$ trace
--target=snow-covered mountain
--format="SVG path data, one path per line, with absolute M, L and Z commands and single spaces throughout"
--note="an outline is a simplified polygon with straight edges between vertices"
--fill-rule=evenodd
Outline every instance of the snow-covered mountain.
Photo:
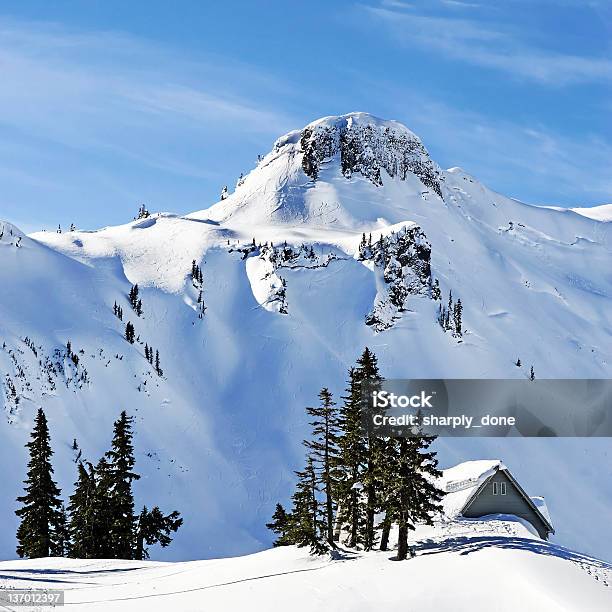
M 348 369 L 367 344 L 377 353 L 385 377 L 527 378 L 531 364 L 540 378 L 609 378 L 612 374 L 612 229 L 606 209 L 570 210 L 530 206 L 494 193 L 458 167 L 444 171 L 431 159 L 419 138 L 401 124 L 358 113 L 323 119 L 282 137 L 230 195 L 207 209 L 184 216 L 162 213 L 98 231 L 44 232 L 26 236 L 8 222 L 0 222 L 0 377 L 4 416 L 0 423 L 0 461 L 4 465 L 0 557 L 14 557 L 15 502 L 25 471 L 25 444 L 37 406 L 45 406 L 56 451 L 54 460 L 60 484 L 68 495 L 76 475 L 72 442 L 76 437 L 85 458 L 97 459 L 109 445 L 112 423 L 122 408 L 136 416 L 137 467 L 143 475 L 136 488 L 139 501 L 182 510 L 186 523 L 162 558 L 204 558 L 255 552 L 271 543 L 264 526 L 277 501 L 286 501 L 302 457 L 301 440 L 307 428 L 304 411 L 324 384 L 340 395 Z M 500 455 L 528 488 L 545 495 L 554 518 L 558 542 L 606 558 L 611 547 L 612 460 L 609 440 L 499 439 L 439 440 L 441 464 Z M 450 292 L 463 303 L 463 338 L 455 337 L 438 324 L 437 286 L 445 304 Z M 139 317 L 128 303 L 128 291 L 138 283 L 144 312 Z M 163 376 L 144 357 L 145 343 L 159 351 Z M 137 341 L 130 345 L 123 337 L 127 320 L 135 325 Z M 192 261 L 202 270 L 203 282 L 192 281 Z M 114 313 L 114 303 L 124 309 L 122 322 Z M 580 510 L 567 501 L 580 498 Z

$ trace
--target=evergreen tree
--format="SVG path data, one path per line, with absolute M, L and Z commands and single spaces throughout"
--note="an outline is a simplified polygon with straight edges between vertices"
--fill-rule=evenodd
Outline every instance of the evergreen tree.
M 126 412 L 122 411 L 120 417 L 114 422 L 114 434 L 110 450 L 105 455 L 108 460 L 111 485 L 109 502 L 112 509 L 113 520 L 110 532 L 113 550 L 115 558 L 126 559 L 133 558 L 134 527 L 135 523 L 134 508 L 134 500 L 132 490 L 132 482 L 141 477 L 133 471 L 135 465 L 132 428 L 133 418 L 128 416 Z
M 437 301 L 441 300 L 442 295 L 439 280 L 436 278 L 433 283 L 433 285 L 431 291 L 431 298 Z
M 286 512 L 283 506 L 279 503 L 277 503 L 271 522 L 266 524 L 266 527 L 275 533 L 278 537 L 273 545 L 275 547 L 289 545 L 293 544 L 290 533 L 293 518 L 291 514 Z
M 155 370 L 158 375 L 161 376 L 163 375 L 163 371 L 160 366 L 160 361 L 159 352 L 160 351 L 156 350 L 155 357 Z
M 71 542 L 65 506 L 64 506 L 63 502 L 60 507 L 54 531 L 54 537 L 50 551 L 50 555 L 54 557 L 63 557 L 70 556 L 71 548 Z
M 131 344 L 133 344 L 135 340 L 135 329 L 133 324 L 132 323 L 128 321 L 126 325 L 125 332 L 125 339 Z
M 87 559 L 95 558 L 97 550 L 96 531 L 96 516 L 95 512 L 96 490 L 95 476 L 92 470 L 89 474 L 81 461 L 78 465 L 78 479 L 75 485 L 75 491 L 71 496 L 68 508 L 69 518 L 69 523 L 68 527 L 71 541 L 71 557 Z
M 535 380 L 535 374 L 534 369 L 532 364 L 530 371 L 530 379 L 531 381 Z
M 139 288 L 138 284 L 136 284 L 131 287 L 129 294 L 129 301 L 132 308 L 136 311 L 138 306 L 139 296 Z
M 149 218 L 150 214 L 149 212 L 146 208 L 144 204 L 142 204 L 139 208 L 137 219 Z
M 21 520 L 17 533 L 18 546 L 16 550 L 19 556 L 31 558 L 46 557 L 57 552 L 61 545 L 63 524 L 61 492 L 53 478 L 53 468 L 51 464 L 52 451 L 47 421 L 43 410 L 39 407 L 30 441 L 26 445 L 29 451 L 28 473 L 25 482 L 25 494 L 16 499 L 23 506 L 15 512 Z
M 148 550 L 145 545 L 153 545 L 158 543 L 163 547 L 167 547 L 172 541 L 170 534 L 175 532 L 179 529 L 183 522 L 179 512 L 173 511 L 168 515 L 164 515 L 156 505 L 150 512 L 145 505 L 138 518 L 135 529 L 136 539 L 135 553 L 134 558 L 140 560 L 144 560 L 149 558 Z
M 462 311 L 463 307 L 460 299 L 459 298 L 454 307 L 453 314 L 453 319 L 455 331 L 456 335 L 462 337 Z
M 359 245 L 358 252 L 358 259 L 363 261 L 364 260 L 368 258 L 367 247 L 366 236 L 363 232 L 361 241 Z
M 385 520 L 398 524 L 398 560 L 405 560 L 408 555 L 408 533 L 418 524 L 433 525 L 433 515 L 441 511 L 440 501 L 444 494 L 435 484 L 435 479 L 440 477 L 441 473 L 437 468 L 436 453 L 428 450 L 435 438 L 419 432 L 409 437 L 401 437 L 391 440 L 387 449 L 385 465 L 386 476 L 383 480 L 385 485 L 384 504 Z
M 366 446 L 362 430 L 361 399 L 361 389 L 359 377 L 355 368 L 351 368 L 346 393 L 340 412 L 340 423 L 342 432 L 339 441 L 341 464 L 341 473 L 338 484 L 338 496 L 339 515 L 337 521 L 341 529 L 347 532 L 347 545 L 354 548 L 363 543 L 363 538 L 365 523 L 365 504 L 361 494 L 362 484 L 361 479 L 365 462 Z
M 89 463 L 89 474 L 90 482 L 94 485 L 92 489 L 93 493 L 92 507 L 94 552 L 92 558 L 116 558 L 116 546 L 113 538 L 114 534 L 115 508 L 111 498 L 114 481 L 110 465 L 106 458 L 102 457 L 94 467 Z
M 316 407 L 307 407 L 307 414 L 315 419 L 310 423 L 312 427 L 312 439 L 304 441 L 305 446 L 309 449 L 324 499 L 324 508 L 326 535 L 329 545 L 334 548 L 334 515 L 335 505 L 334 498 L 336 493 L 337 475 L 336 471 L 340 461 L 338 443 L 340 422 L 337 408 L 331 393 L 326 387 L 319 392 L 320 405 Z
M 440 303 L 438 307 L 438 314 L 437 319 L 440 326 L 444 329 L 445 327 L 446 312 L 446 308 Z
M 395 477 L 394 470 L 389 467 L 397 462 L 397 455 L 399 448 L 396 438 L 388 438 L 383 441 L 383 446 L 384 466 L 382 470 L 381 481 L 381 498 L 380 496 L 381 509 L 384 513 L 384 517 L 379 527 L 381 529 L 380 550 L 384 551 L 388 550 L 389 541 L 391 529 L 393 523 L 395 512 L 394 500 L 392 499 L 391 492 L 395 484 Z
M 452 290 L 449 290 L 449 296 L 448 303 L 446 311 L 445 328 L 447 331 L 452 329 L 450 317 L 454 311 L 453 298 L 452 294 Z
M 328 548 L 325 531 L 326 526 L 317 496 L 318 491 L 317 480 L 312 457 L 308 455 L 306 466 L 303 471 L 296 472 L 298 479 L 295 492 L 292 497 L 293 503 L 291 526 L 289 537 L 298 547 L 309 547 L 312 554 L 323 554 Z
M 365 445 L 365 461 L 362 479 L 365 490 L 366 500 L 366 518 L 364 534 L 364 548 L 368 550 L 373 549 L 375 542 L 375 517 L 379 502 L 378 497 L 381 476 L 383 441 L 376 436 L 366 434 L 364 439 Z M 376 356 L 367 346 L 362 355 L 357 361 L 356 373 L 361 392 L 359 396 L 360 404 L 360 414 L 362 415 L 369 410 L 369 399 L 374 391 L 380 388 L 382 380 L 379 370 Z

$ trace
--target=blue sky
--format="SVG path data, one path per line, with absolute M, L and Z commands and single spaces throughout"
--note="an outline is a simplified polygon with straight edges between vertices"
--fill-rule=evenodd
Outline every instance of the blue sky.
M 90 0 L 86 2 L 7 0 L 0 5 L 0 217 L 14 221 L 28 231 L 72 223 L 87 229 L 130 221 L 141 201 L 151 209 L 184 212 L 205 208 L 217 200 L 222 184 L 233 185 L 240 173 L 251 169 L 258 154 L 267 152 L 278 136 L 322 116 L 359 110 L 402 121 L 420 136 L 436 161 L 445 167 L 460 165 L 494 189 L 527 202 L 564 205 L 589 205 L 612 202 L 612 2 L 592 0 L 430 0 L 199 2 Z

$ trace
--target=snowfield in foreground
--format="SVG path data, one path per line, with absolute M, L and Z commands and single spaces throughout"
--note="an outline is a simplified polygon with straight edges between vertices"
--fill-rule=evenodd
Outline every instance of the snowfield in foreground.
M 315 612 L 324 610 L 360 612 L 377 610 L 442 611 L 576 611 L 600 612 L 612 610 L 612 565 L 533 537 L 523 525 L 506 517 L 505 520 L 461 521 L 420 531 L 415 558 L 402 562 L 393 562 L 394 552 L 343 553 L 336 559 L 309 556 L 306 550 L 288 547 L 274 549 L 243 557 L 178 563 L 57 559 L 0 562 L 0 588 L 66 589 L 65 605 L 69 610 L 140 611 L 174 610 L 183 612 L 198 611 L 286 610 Z

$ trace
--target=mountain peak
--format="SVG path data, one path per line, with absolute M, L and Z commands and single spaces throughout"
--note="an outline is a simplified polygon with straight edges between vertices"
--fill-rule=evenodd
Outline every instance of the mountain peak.
M 357 112 L 343 115 L 325 117 L 310 123 L 302 129 L 289 132 L 276 141 L 271 152 L 260 160 L 257 167 L 245 177 L 240 177 L 234 193 L 206 211 L 194 215 L 222 222 L 231 218 L 258 225 L 269 223 L 315 223 L 319 225 L 354 226 L 389 216 L 387 197 L 380 188 L 396 182 L 404 183 L 406 197 L 419 197 L 427 193 L 442 199 L 443 172 L 431 158 L 418 136 L 398 121 L 380 119 L 367 113 Z M 360 190 L 371 205 L 367 209 L 351 210 L 345 208 L 355 196 L 354 190 Z M 398 222 L 406 219 L 403 213 L 391 221 Z M 343 198 L 347 188 L 353 192 L 351 196 Z
M 390 177 L 404 180 L 409 172 L 416 175 L 425 186 L 433 190 L 441 197 L 440 170 L 430 157 L 418 136 L 402 124 L 392 120 L 384 120 L 367 113 L 359 112 L 338 116 L 326 117 L 311 123 L 301 131 L 300 146 L 302 153 L 302 167 L 306 175 L 315 180 L 318 176 L 320 165 L 335 158 L 339 158 L 342 174 L 349 179 L 354 174 L 360 174 L 376 185 L 384 184 L 381 173 L 383 169 Z

